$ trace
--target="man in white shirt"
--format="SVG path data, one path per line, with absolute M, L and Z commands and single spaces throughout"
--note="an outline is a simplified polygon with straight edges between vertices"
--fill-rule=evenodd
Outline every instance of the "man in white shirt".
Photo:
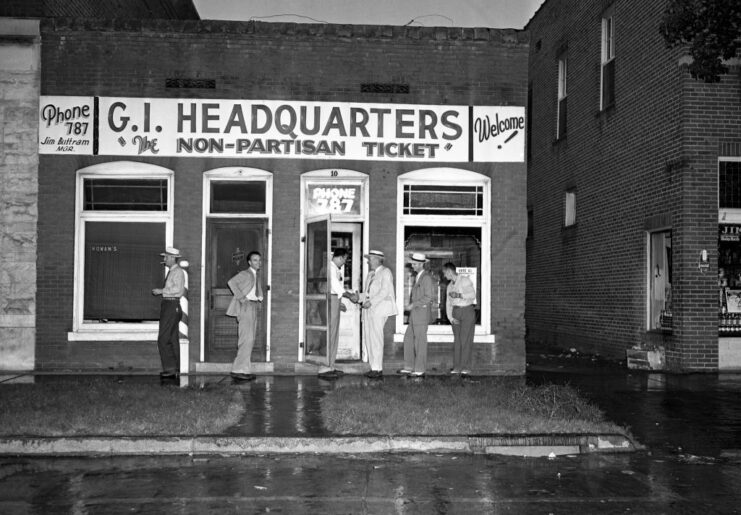
M 339 338 L 340 313 L 346 311 L 346 307 L 342 301 L 342 297 L 350 297 L 350 293 L 345 290 L 342 269 L 347 260 L 347 250 L 343 248 L 338 248 L 333 251 L 329 266 L 330 298 L 329 321 L 328 321 L 327 366 L 320 369 L 318 376 L 323 379 L 331 380 L 339 377 L 344 374 L 335 368 L 335 362 L 338 348 Z
M 258 272 L 261 267 L 261 253 L 253 251 L 248 254 L 247 260 L 250 268 L 241 271 L 228 281 L 228 285 L 234 295 L 226 312 L 227 316 L 237 317 L 238 323 L 238 352 L 231 369 L 231 376 L 237 382 L 254 380 L 256 376 L 252 373 L 251 356 L 255 341 L 258 318 L 258 309 L 263 300 L 262 287 Z
M 475 310 L 476 292 L 472 282 L 467 276 L 457 274 L 457 269 L 453 263 L 448 262 L 442 266 L 445 277 L 449 282 L 447 288 L 446 312 L 452 327 L 454 338 L 454 353 L 452 374 L 460 374 L 463 378 L 471 374 L 471 360 L 476 318 Z
M 185 274 L 178 264 L 178 260 L 181 256 L 179 250 L 168 246 L 165 252 L 160 254 L 164 259 L 164 265 L 169 268 L 163 288 L 156 288 L 152 290 L 152 294 L 162 296 L 159 324 L 158 345 L 162 367 L 161 378 L 166 379 L 177 377 L 179 369 L 179 324 L 182 314 L 180 303 L 180 299 L 185 293 Z

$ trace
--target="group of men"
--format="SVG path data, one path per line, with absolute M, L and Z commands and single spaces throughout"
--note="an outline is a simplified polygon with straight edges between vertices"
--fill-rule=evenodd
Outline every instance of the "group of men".
M 384 327 L 388 317 L 398 314 L 391 269 L 384 265 L 385 254 L 378 250 L 372 250 L 363 256 L 368 260 L 369 269 L 362 292 L 345 290 L 342 270 L 348 258 L 347 249 L 334 249 L 329 265 L 330 300 L 328 328 L 327 366 L 320 370 L 319 378 L 334 380 L 344 374 L 335 365 L 339 340 L 340 313 L 348 308 L 342 301 L 346 299 L 362 308 L 363 343 L 370 369 L 365 375 L 372 379 L 383 378 Z M 259 304 L 263 302 L 262 286 L 258 274 L 262 264 L 261 253 L 253 251 L 247 255 L 248 268 L 239 272 L 227 282 L 233 296 L 226 312 L 227 316 L 236 317 L 238 322 L 238 342 L 237 355 L 231 367 L 231 375 L 235 382 L 254 381 L 251 358 L 256 336 Z M 410 261 L 415 273 L 414 284 L 404 306 L 409 309 L 408 325 L 404 338 L 404 367 L 396 372 L 416 378 L 424 377 L 427 365 L 427 332 L 429 323 L 436 318 L 436 295 L 433 278 L 426 266 L 428 260 L 423 253 L 411 253 Z M 180 253 L 176 248 L 168 248 L 161 255 L 169 270 L 163 288 L 152 289 L 152 295 L 162 295 L 158 343 L 162 366 L 162 379 L 177 377 L 179 369 L 179 335 L 178 326 L 182 315 L 180 300 L 185 291 L 185 273 L 178 264 Z M 474 332 L 476 292 L 469 278 L 457 274 L 455 265 L 447 262 L 443 267 L 443 273 L 448 281 L 446 311 L 453 329 L 454 341 L 454 354 L 452 374 L 469 375 Z

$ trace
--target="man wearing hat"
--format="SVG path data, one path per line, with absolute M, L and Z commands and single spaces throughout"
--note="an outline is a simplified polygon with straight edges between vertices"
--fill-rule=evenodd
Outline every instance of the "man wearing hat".
M 182 313 L 179 299 L 185 294 L 185 275 L 183 269 L 178 265 L 178 261 L 181 257 L 179 250 L 169 246 L 160 256 L 164 256 L 164 264 L 169 270 L 166 276 L 164 287 L 152 289 L 152 294 L 162 296 L 159 324 L 158 347 L 161 359 L 162 369 L 159 377 L 166 378 L 176 378 L 179 370 L 179 324 Z
M 432 276 L 425 268 L 427 257 L 421 253 L 412 253 L 411 258 L 411 264 L 417 275 L 411 293 L 411 306 L 408 323 L 404 338 L 404 367 L 398 373 L 407 374 L 413 377 L 421 377 L 425 375 L 427 358 L 427 331 L 430 318 L 430 308 L 435 298 L 435 294 Z
M 233 293 L 233 297 L 226 311 L 227 316 L 236 317 L 238 322 L 238 348 L 237 355 L 231 367 L 231 375 L 234 381 L 238 382 L 255 380 L 255 376 L 252 372 L 251 361 L 251 356 L 256 337 L 258 317 L 258 307 L 263 300 L 262 287 L 258 272 L 261 267 L 261 254 L 255 250 L 247 255 L 248 268 L 239 272 L 228 281 L 228 285 Z
M 369 271 L 366 279 L 364 293 L 359 294 L 358 303 L 363 307 L 363 317 L 364 341 L 371 370 L 365 375 L 370 378 L 377 379 L 382 378 L 384 339 L 383 330 L 388 317 L 397 314 L 397 307 L 394 293 L 393 276 L 391 272 L 384 264 L 385 255 L 381 250 L 371 250 L 363 256 L 369 261 Z

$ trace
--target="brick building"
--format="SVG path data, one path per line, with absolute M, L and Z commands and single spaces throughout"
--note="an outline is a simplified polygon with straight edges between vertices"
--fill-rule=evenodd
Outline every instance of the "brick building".
M 349 247 L 352 257 L 345 269 L 346 286 L 359 290 L 366 271 L 361 255 L 371 249 L 383 250 L 395 277 L 399 310 L 403 311 L 403 266 L 412 252 L 426 252 L 435 271 L 451 259 L 473 276 L 479 297 L 475 357 L 478 372 L 518 374 L 524 372 L 525 170 L 526 33 L 512 30 L 286 24 L 157 20 L 42 20 L 40 32 L 41 94 L 38 112 L 39 138 L 35 345 L 34 368 L 45 370 L 68 369 L 158 370 L 156 341 L 158 302 L 148 292 L 162 282 L 164 270 L 157 256 L 167 244 L 178 247 L 189 261 L 189 334 L 182 350 L 187 371 L 227 371 L 236 350 L 236 321 L 223 315 L 230 297 L 225 280 L 245 265 L 246 252 L 255 249 L 263 252 L 265 299 L 254 359 L 262 371 L 294 373 L 315 371 L 324 358 L 327 251 L 333 246 Z M 441 278 L 436 323 L 430 327 L 430 368 L 447 369 L 452 358 L 452 332 L 444 313 L 445 283 Z M 365 359 L 356 308 L 343 315 L 339 358 L 361 370 Z M 391 369 L 400 365 L 405 319 L 400 315 L 387 323 L 386 366 Z
M 531 230 L 528 240 L 526 313 L 528 340 L 623 357 L 633 347 L 658 350 L 665 357 L 665 368 L 675 371 L 706 371 L 741 368 L 741 349 L 738 295 L 741 284 L 739 174 L 741 170 L 741 87 L 737 62 L 717 85 L 692 80 L 683 51 L 667 49 L 658 29 L 667 2 L 547 0 L 527 24 L 531 40 L 529 63 L 529 115 L 532 121 L 528 150 L 528 211 Z

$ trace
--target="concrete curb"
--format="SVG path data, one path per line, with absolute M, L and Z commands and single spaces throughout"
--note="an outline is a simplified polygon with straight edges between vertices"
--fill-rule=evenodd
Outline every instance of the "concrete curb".
M 429 436 L 360 437 L 244 437 L 218 436 L 172 437 L 26 437 L 0 439 L 0 456 L 97 456 L 128 455 L 213 455 L 288 454 L 322 453 L 331 454 L 396 453 L 426 453 L 497 454 L 533 457 L 574 454 L 631 452 L 644 448 L 623 435 L 527 435 L 521 436 Z

